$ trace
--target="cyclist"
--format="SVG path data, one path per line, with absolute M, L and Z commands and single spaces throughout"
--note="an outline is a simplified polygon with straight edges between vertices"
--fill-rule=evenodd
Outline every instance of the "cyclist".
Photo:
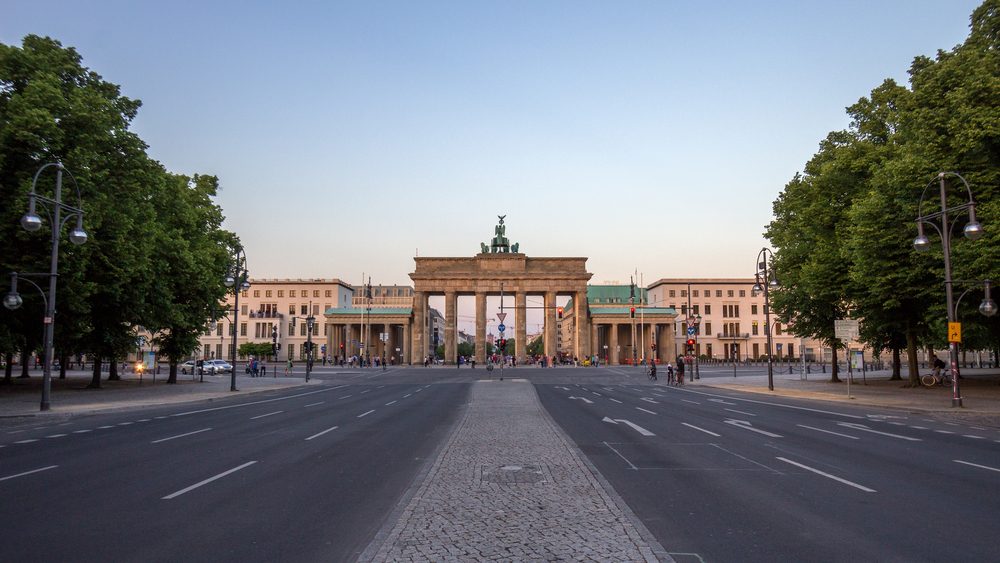
M 667 381 L 668 385 L 675 383 L 674 369 L 673 365 L 668 362 L 666 367 L 667 375 Z
M 945 367 L 945 363 L 939 358 L 935 355 L 933 363 L 933 376 L 936 382 L 940 382 L 941 378 L 940 376 L 941 372 Z
M 653 381 L 657 381 L 657 372 L 655 360 L 654 362 L 650 362 L 649 367 L 649 379 Z

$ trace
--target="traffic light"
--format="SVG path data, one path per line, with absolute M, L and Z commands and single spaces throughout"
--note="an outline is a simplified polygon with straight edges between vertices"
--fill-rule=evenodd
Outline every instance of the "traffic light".
M 635 318 L 635 307 L 633 306 L 634 307 L 630 307 L 630 318 Z
M 690 338 L 686 340 L 686 345 L 688 353 L 693 353 L 694 351 L 695 344 L 695 340 Z
M 558 307 L 557 310 L 557 318 L 560 320 L 564 319 L 563 318 L 563 307 Z
M 498 349 L 502 352 L 506 351 L 505 350 L 506 344 L 506 339 L 502 338 L 500 338 L 497 343 Z

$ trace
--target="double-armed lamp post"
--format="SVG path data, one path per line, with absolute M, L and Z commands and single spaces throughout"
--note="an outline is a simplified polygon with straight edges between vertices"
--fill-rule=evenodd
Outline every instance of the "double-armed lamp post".
M 51 228 L 51 249 L 48 296 L 42 295 L 45 303 L 43 355 L 43 386 L 40 410 L 45 411 L 50 409 L 51 377 L 51 369 L 54 351 L 53 346 L 56 297 L 56 286 L 58 271 L 58 255 L 60 235 L 63 227 L 71 218 L 76 218 L 76 225 L 69 235 L 70 242 L 78 246 L 87 241 L 88 235 L 83 229 L 83 211 L 79 188 L 69 171 L 59 162 L 46 164 L 39 168 L 34 177 L 29 195 L 29 210 L 20 220 L 23 229 L 30 232 L 38 231 L 42 225 L 42 220 L 36 213 L 38 202 L 45 209 L 49 217 Z M 36 193 L 36 187 L 40 174 L 49 167 L 55 167 L 56 175 L 54 199 Z M 47 275 L 45 274 L 23 274 L 11 273 L 11 289 L 4 299 L 4 305 L 11 310 L 21 307 L 22 299 L 16 289 L 17 279 L 29 275 Z M 68 174 L 73 183 L 77 193 L 77 208 L 62 202 L 62 185 L 63 171 Z M 40 287 L 25 279 L 34 285 L 41 292 Z
M 250 287 L 245 252 L 242 246 L 237 246 L 233 262 L 224 280 L 225 287 L 233 289 L 234 295 L 234 305 L 232 325 L 233 336 L 232 353 L 231 391 L 237 391 L 236 382 L 236 367 L 238 335 L 239 295 L 243 291 L 247 291 Z
M 757 257 L 756 264 L 755 283 L 752 289 L 752 295 L 756 296 L 762 293 L 764 297 L 765 329 L 768 372 L 768 388 L 773 391 L 772 339 L 770 317 L 770 290 L 779 286 L 772 267 L 773 261 L 773 251 L 766 247 L 760 250 Z
M 957 304 L 953 304 L 953 285 L 951 263 L 952 228 L 955 224 L 949 222 L 949 215 L 968 213 L 968 220 L 963 229 L 964 236 L 973 242 L 982 236 L 983 230 L 975 215 L 975 203 L 968 182 L 959 174 L 952 172 L 940 172 L 937 177 L 926 185 L 918 204 L 918 216 L 916 220 L 918 235 L 912 243 L 918 252 L 927 252 L 930 248 L 930 241 L 924 233 L 923 226 L 928 225 L 934 228 L 942 239 L 947 316 L 949 324 L 949 352 L 952 377 L 952 407 L 963 407 L 959 384 L 958 351 L 960 328 L 957 321 Z M 953 177 L 960 179 L 965 192 L 961 198 L 962 203 L 949 206 L 946 178 Z M 939 186 L 940 211 L 924 214 L 923 205 L 928 190 L 936 180 Z M 986 297 L 980 306 L 980 312 L 988 317 L 996 314 L 996 305 L 990 297 L 990 281 L 985 281 Z

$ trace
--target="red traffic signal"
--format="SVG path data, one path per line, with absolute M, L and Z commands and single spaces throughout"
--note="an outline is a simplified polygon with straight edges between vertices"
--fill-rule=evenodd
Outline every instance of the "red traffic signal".
M 687 346 L 693 347 L 695 344 L 695 340 L 693 339 L 688 339 L 686 342 Z
M 635 307 L 630 307 L 630 318 L 635 318 Z
M 557 310 L 557 315 L 559 320 L 561 320 L 563 317 L 563 307 L 558 307 Z

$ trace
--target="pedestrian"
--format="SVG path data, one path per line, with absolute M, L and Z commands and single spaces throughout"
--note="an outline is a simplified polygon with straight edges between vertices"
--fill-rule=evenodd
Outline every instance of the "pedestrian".
M 260 370 L 261 377 L 266 377 L 266 364 L 262 362 L 261 361 Z
M 290 357 L 287 361 L 285 371 L 285 376 L 287 376 L 291 374 L 293 369 L 293 363 Z
M 683 357 L 677 357 L 676 376 L 677 380 L 676 384 L 682 387 L 684 380 L 685 363 Z
M 672 385 L 675 380 L 674 372 L 674 368 L 672 364 L 668 362 L 666 366 L 667 376 L 667 381 L 668 385 Z

